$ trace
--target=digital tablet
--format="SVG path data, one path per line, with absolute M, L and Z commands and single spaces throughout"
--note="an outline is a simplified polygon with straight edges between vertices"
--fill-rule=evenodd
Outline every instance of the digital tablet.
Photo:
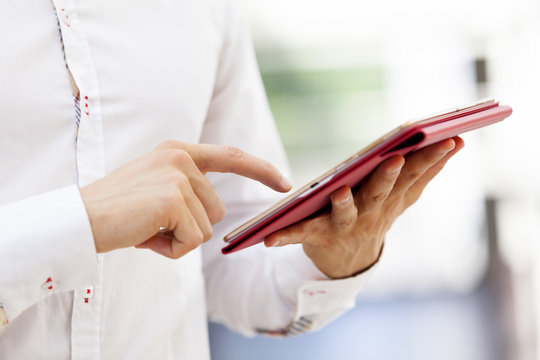
M 265 237 L 277 231 L 304 219 L 330 204 L 330 194 L 344 186 L 348 186 L 353 189 L 359 185 L 381 162 L 394 155 L 403 155 L 453 136 L 498 122 L 511 115 L 512 109 L 508 106 L 501 106 L 496 100 L 488 99 L 466 106 L 453 109 L 403 124 L 345 160 L 268 209 L 242 225 L 224 237 L 224 241 L 228 243 L 222 250 L 223 255 L 244 249 L 263 241 Z

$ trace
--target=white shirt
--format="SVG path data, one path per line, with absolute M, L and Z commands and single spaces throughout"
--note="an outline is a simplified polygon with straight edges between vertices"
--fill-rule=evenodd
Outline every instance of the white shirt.
M 260 245 L 233 255 L 221 256 L 222 235 L 278 200 L 278 195 L 259 184 L 235 175 L 208 175 L 228 209 L 226 219 L 214 227 L 215 239 L 178 260 L 171 260 L 149 251 L 130 248 L 96 255 L 91 228 L 78 190 L 167 139 L 233 145 L 271 161 L 281 169 L 286 169 L 286 160 L 265 97 L 245 23 L 226 0 L 160 0 L 148 1 L 106 0 L 3 1 L 0 16 L 0 218 L 0 318 L 9 322 L 0 329 L 0 359 L 209 359 L 206 316 L 248 335 L 261 331 L 289 334 L 317 329 L 354 305 L 354 298 L 368 275 L 337 281 L 328 281 L 305 255 L 300 246 L 269 250 Z

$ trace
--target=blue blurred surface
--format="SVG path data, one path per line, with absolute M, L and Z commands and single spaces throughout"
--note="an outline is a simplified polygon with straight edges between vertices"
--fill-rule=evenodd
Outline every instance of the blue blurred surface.
M 498 358 L 496 327 L 489 297 L 485 291 L 478 290 L 470 294 L 461 296 L 444 294 L 422 298 L 397 298 L 379 301 L 371 300 L 359 300 L 355 308 L 320 331 L 292 338 L 282 339 L 267 338 L 260 336 L 253 338 L 246 338 L 230 331 L 221 325 L 209 323 L 212 360 L 283 359 L 294 358 L 315 360 L 338 359 L 343 360 L 372 359 L 383 360 L 388 359 L 413 360 L 490 360 Z

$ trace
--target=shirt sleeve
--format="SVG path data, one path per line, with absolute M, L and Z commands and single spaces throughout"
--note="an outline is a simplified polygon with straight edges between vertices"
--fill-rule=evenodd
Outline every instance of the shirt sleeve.
M 93 236 L 87 214 L 77 186 L 70 186 L 9 204 L 0 206 L 0 308 L 6 313 L 0 315 L 3 322 L 11 321 L 32 305 L 51 294 L 73 290 L 95 282 L 98 274 L 97 259 Z
M 204 270 L 206 281 L 209 317 L 247 335 L 252 335 L 259 332 L 277 335 L 290 335 L 318 329 L 347 310 L 354 306 L 355 297 L 365 283 L 373 269 L 352 278 L 340 280 L 329 280 L 312 262 L 298 245 L 267 249 L 262 244 L 225 256 L 220 253 L 223 236 L 237 226 L 271 205 L 283 196 L 251 180 L 228 174 L 208 174 L 210 180 L 227 207 L 227 217 L 214 227 L 214 239 L 203 245 Z M 246 22 L 230 5 L 225 11 L 224 32 L 225 36 L 216 77 L 215 89 L 200 142 L 235 146 L 270 161 L 286 174 L 288 167 L 284 150 L 280 141 L 266 98 Z

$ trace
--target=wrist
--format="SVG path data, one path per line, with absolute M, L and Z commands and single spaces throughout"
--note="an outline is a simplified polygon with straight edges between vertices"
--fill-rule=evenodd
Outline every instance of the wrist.
M 384 248 L 384 240 L 378 251 L 377 255 L 374 260 L 370 262 L 368 266 L 364 266 L 359 270 L 353 272 L 346 276 L 336 277 L 331 277 L 331 279 L 335 280 L 344 279 L 348 278 L 355 277 L 368 271 L 372 269 L 380 260 L 382 256 Z
M 368 250 L 362 251 L 361 255 L 355 257 L 349 260 L 347 260 L 345 256 L 334 256 L 331 262 L 328 259 L 328 252 L 325 252 L 321 257 L 319 252 L 317 255 L 310 253 L 304 246 L 304 250 L 311 259 L 317 268 L 329 278 L 335 280 L 353 277 L 361 274 L 371 269 L 374 265 L 378 263 L 382 255 L 384 247 L 384 239 L 375 243 L 382 245 L 374 246 Z

